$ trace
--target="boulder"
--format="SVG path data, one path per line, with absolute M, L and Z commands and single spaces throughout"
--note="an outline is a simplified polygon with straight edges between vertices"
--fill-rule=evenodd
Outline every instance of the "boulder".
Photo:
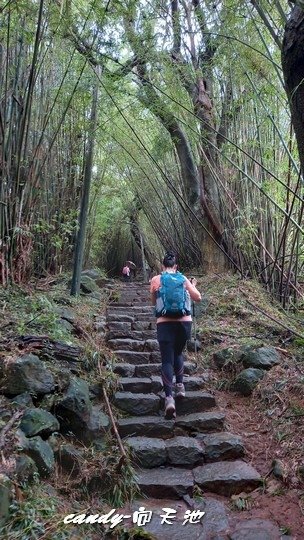
M 218 351 L 213 354 L 213 359 L 215 366 L 219 369 L 221 369 L 226 365 L 230 363 L 236 364 L 237 363 L 241 360 L 242 356 L 242 352 L 240 350 L 230 347 L 228 348 L 222 349 Z
M 81 272 L 81 277 L 83 277 L 87 276 L 91 279 L 93 280 L 97 280 L 97 279 L 101 278 L 101 271 L 98 269 L 86 269 Z
M 59 420 L 61 427 L 61 431 L 65 433 L 69 431 L 78 436 L 82 435 L 83 430 L 90 418 L 92 407 L 89 396 L 89 387 L 86 381 L 77 377 L 73 377 L 67 389 L 62 397 L 57 402 L 55 409 L 55 413 Z
M 47 411 L 51 411 L 53 408 L 55 404 L 56 400 L 56 398 L 54 394 L 48 394 L 44 396 L 42 400 L 39 401 L 39 408 Z
M 36 356 L 32 354 L 28 354 L 17 358 L 13 361 L 8 363 L 5 367 L 4 372 L 4 378 L 1 389 L 4 394 L 11 395 L 18 395 L 27 392 L 34 395 L 45 394 L 52 392 L 54 390 L 55 386 L 54 378 L 51 372 L 47 369 L 42 361 Z
M 252 368 L 247 368 L 239 373 L 239 374 L 235 380 L 233 385 L 233 389 L 238 392 L 245 396 L 249 396 L 257 385 L 260 379 L 264 378 L 265 371 L 260 369 Z
M 33 480 L 35 475 L 38 471 L 37 467 L 35 463 L 32 458 L 24 454 L 19 454 L 16 459 L 16 465 L 15 474 L 18 482 L 22 483 L 29 482 Z
M 89 419 L 85 423 L 83 427 L 82 432 L 77 435 L 79 439 L 87 444 L 92 443 L 99 449 L 102 450 L 104 446 L 106 433 L 110 430 L 110 420 L 108 416 L 102 411 L 99 405 L 96 405 L 92 407 Z
M 26 454 L 32 458 L 36 465 L 39 473 L 41 477 L 47 477 L 53 472 L 55 463 L 54 458 L 54 453 L 51 447 L 47 442 L 42 440 L 40 436 L 38 436 L 28 439 L 27 448 L 24 450 Z
M 76 318 L 76 316 L 74 312 L 66 307 L 56 307 L 55 310 L 55 312 L 60 318 L 65 320 L 71 323 L 75 322 Z
M 0 474 L 0 525 L 2 525 L 4 521 L 8 518 L 9 514 L 9 508 L 11 500 L 12 482 L 5 474 Z
M 261 347 L 257 349 L 243 354 L 242 358 L 243 364 L 245 368 L 255 368 L 259 369 L 268 370 L 280 363 L 280 355 L 275 348 L 270 346 L 271 347 Z
M 88 294 L 99 291 L 99 288 L 94 279 L 93 279 L 87 275 L 81 275 L 80 289 L 83 293 Z
M 73 477 L 78 475 L 81 469 L 81 463 L 83 462 L 83 458 L 82 454 L 76 447 L 71 444 L 62 444 L 55 452 L 55 458 L 59 463 L 61 468 L 66 472 Z
M 29 393 L 25 392 L 14 397 L 11 401 L 12 404 L 17 406 L 21 408 L 34 407 L 34 406 L 31 395 Z
M 32 408 L 26 410 L 21 420 L 20 425 L 20 429 L 24 432 L 27 437 L 32 437 L 36 435 L 45 436 L 49 436 L 53 432 L 60 430 L 60 425 L 58 421 L 52 414 L 45 410 L 38 408 Z

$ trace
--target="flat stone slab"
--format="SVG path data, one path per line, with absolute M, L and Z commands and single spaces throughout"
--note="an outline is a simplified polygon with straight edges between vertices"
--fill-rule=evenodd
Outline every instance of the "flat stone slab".
M 108 314 L 107 319 L 108 322 L 127 322 L 131 323 L 134 322 L 135 318 L 134 316 L 129 315 L 121 313 L 122 314 Z
M 197 485 L 204 490 L 214 492 L 218 494 L 230 497 L 233 494 L 237 494 L 243 491 L 248 492 L 253 490 L 261 485 L 261 476 L 252 466 L 242 461 L 238 460 L 232 462 L 224 461 L 206 464 L 193 469 L 194 478 Z
M 199 517 L 198 522 L 194 523 L 184 522 L 189 512 L 189 507 L 183 500 L 161 499 L 163 500 L 149 498 L 149 500 L 143 499 L 138 500 L 118 511 L 122 514 L 131 515 L 141 507 L 146 509 L 152 511 L 152 520 L 144 526 L 141 526 L 140 529 L 152 535 L 154 539 L 163 540 L 223 540 L 228 538 L 224 532 L 228 527 L 228 523 L 227 514 L 223 503 L 213 499 L 205 499 L 203 503 L 198 504 L 194 501 L 193 510 L 199 509 L 206 514 Z M 167 523 L 163 522 L 163 516 L 166 515 L 166 509 L 171 509 L 174 517 Z M 124 520 L 124 527 L 133 529 L 134 525 L 132 519 Z M 220 532 L 224 534 L 219 536 Z
M 169 468 L 165 467 L 165 468 L 147 470 L 137 473 L 137 480 L 140 490 L 147 496 L 161 499 L 166 498 L 178 499 L 185 495 L 193 496 L 193 485 L 194 485 L 192 472 L 186 469 L 178 468 Z
M 151 305 L 129 306 L 126 305 L 122 306 L 118 304 L 120 303 L 110 304 L 107 310 L 107 314 L 120 313 L 124 314 L 126 310 L 128 313 L 133 315 L 134 313 L 139 314 L 150 314 L 154 317 L 154 310 L 152 306 Z M 121 309 L 124 308 L 126 309 Z
M 125 328 L 120 329 L 108 330 L 106 340 L 110 341 L 118 339 L 129 339 L 137 341 L 138 339 L 143 341 L 148 340 L 148 341 L 155 337 L 155 331 L 153 330 L 137 331 Z M 149 346 L 145 345 L 146 349 L 150 350 Z
M 245 450 L 241 437 L 230 433 L 224 432 L 225 433 L 220 433 L 204 435 L 198 435 L 197 439 L 198 438 L 202 440 L 204 445 L 204 452 L 206 461 L 211 461 L 231 459 L 236 459 L 240 458 L 244 456 Z
M 197 391 L 201 389 L 205 383 L 205 379 L 199 376 L 186 376 L 183 381 L 185 386 L 186 391 Z
M 145 377 L 155 375 L 160 375 L 160 365 L 161 367 L 160 358 L 159 356 L 159 363 L 156 363 L 156 359 L 154 355 L 156 353 L 152 353 L 151 360 L 151 364 L 144 366 L 146 365 L 137 366 L 136 369 L 135 375 L 141 377 Z M 187 375 L 192 375 L 196 370 L 196 365 L 193 363 L 189 362 L 185 362 L 184 365 L 184 373 Z
M 146 416 L 144 417 L 134 417 L 119 419 L 117 422 L 118 430 L 121 437 L 144 435 L 151 437 L 159 437 L 164 438 L 172 436 L 174 425 L 174 420 L 166 420 L 159 416 Z
M 152 387 L 151 379 L 149 378 L 121 378 L 118 382 L 123 391 L 135 393 L 148 393 L 152 392 L 151 385 Z
M 162 439 L 145 437 L 137 436 L 139 437 L 130 437 L 125 441 L 128 446 L 132 449 L 133 456 L 136 464 L 149 469 L 151 468 L 158 467 L 165 464 L 167 460 L 167 454 L 165 442 Z
M 153 375 L 160 375 L 161 371 L 161 364 L 155 364 L 151 363 L 149 364 L 144 364 L 135 366 L 135 376 L 138 377 L 149 377 Z
M 214 396 L 206 392 L 198 391 L 189 391 L 191 392 L 186 392 L 186 396 L 183 398 L 179 398 L 175 400 L 176 410 L 177 415 L 184 415 L 189 413 L 198 412 L 202 412 L 207 410 L 216 406 L 216 401 Z M 161 407 L 164 407 L 164 397 L 162 400 Z
M 158 351 L 159 349 L 159 345 L 157 339 L 146 339 L 145 342 L 145 349 L 151 351 Z M 155 336 L 155 331 L 151 331 L 151 335 L 153 332 Z M 148 338 L 147 334 L 146 332 L 146 335 Z
M 146 394 L 142 393 L 134 394 L 130 392 L 116 392 L 114 396 L 114 405 L 120 409 L 130 414 L 139 416 L 151 414 L 159 412 L 160 402 L 160 398 L 153 394 Z
M 184 374 L 189 375 L 193 375 L 196 371 L 197 367 L 195 363 L 190 362 L 186 361 L 185 363 L 184 361 Z
M 258 519 L 250 519 L 239 522 L 235 527 L 233 532 L 229 533 L 229 540 L 279 540 L 282 538 L 282 534 L 277 526 L 272 522 L 268 520 Z
M 148 330 L 156 330 L 156 323 L 148 320 L 144 321 L 136 321 L 132 323 L 132 330 L 141 330 L 139 331 Z
M 108 340 L 108 344 L 112 349 L 117 350 L 124 350 L 139 351 L 143 351 L 145 346 L 145 342 L 141 340 L 136 340 L 125 338 L 126 339 L 123 338 L 119 339 L 112 339 Z
M 171 439 L 166 440 L 167 462 L 172 465 L 181 466 L 193 466 L 197 464 L 203 460 L 203 450 L 201 444 L 195 438 L 189 437 L 178 436 Z
M 163 385 L 161 376 L 153 375 L 152 375 L 150 379 L 151 381 L 151 392 L 152 392 L 156 394 L 162 391 L 163 389 Z
M 119 321 L 116 321 L 112 322 L 108 322 L 107 325 L 107 329 L 111 331 L 119 330 L 122 331 L 131 331 L 131 322 Z
M 113 372 L 123 377 L 130 377 L 134 376 L 135 372 L 135 365 L 133 365 L 125 363 L 118 363 L 113 365 Z
M 176 422 L 176 426 L 184 428 L 189 431 L 198 432 L 203 432 L 218 431 L 222 430 L 224 426 L 225 414 L 219 411 L 209 411 L 211 412 L 189 414 L 189 415 L 181 417 L 177 417 Z
M 184 383 L 186 391 L 187 392 L 192 391 L 196 391 L 200 390 L 205 382 L 205 380 L 201 377 L 189 376 L 185 376 L 184 379 Z M 159 376 L 153 375 L 152 377 L 151 375 L 152 385 L 152 392 L 157 393 L 161 392 L 163 389 L 163 385 L 161 376 Z
M 141 364 L 147 364 L 151 361 L 152 361 L 150 352 L 140 352 L 132 351 L 118 350 L 116 351 L 115 352 L 115 356 L 120 359 L 130 364 L 138 365 Z
M 153 314 L 147 313 L 136 313 L 135 316 L 136 321 L 148 321 L 155 322 L 156 320 L 155 316 Z

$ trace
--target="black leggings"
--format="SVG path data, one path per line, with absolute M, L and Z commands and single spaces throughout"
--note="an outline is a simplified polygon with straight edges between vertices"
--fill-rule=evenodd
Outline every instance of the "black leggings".
M 188 339 L 190 339 L 191 333 L 191 322 L 189 321 L 184 322 L 180 321 L 178 322 L 165 322 L 157 324 L 157 337 L 160 349 L 162 362 L 162 370 L 161 370 L 164 389 L 166 396 L 172 396 L 173 377 L 174 373 L 176 377 L 176 383 L 183 383 L 184 360 L 182 352 Z

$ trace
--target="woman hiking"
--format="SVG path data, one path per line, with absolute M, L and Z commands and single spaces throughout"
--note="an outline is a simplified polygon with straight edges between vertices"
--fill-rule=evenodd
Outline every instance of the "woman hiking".
M 186 304 L 190 294 L 192 301 L 201 301 L 201 294 L 196 288 L 196 279 L 189 280 L 177 271 L 177 262 L 175 254 L 170 251 L 165 254 L 163 261 L 163 273 L 151 278 L 150 288 L 152 304 L 156 306 L 157 322 L 157 338 L 160 348 L 162 364 L 161 371 L 165 395 L 165 418 L 167 419 L 176 417 L 175 402 L 173 395 L 173 379 L 174 373 L 176 378 L 175 393 L 175 398 L 181 398 L 185 396 L 185 388 L 183 382 L 184 360 L 182 352 L 191 335 L 191 312 L 188 306 L 184 305 L 181 311 L 178 307 L 174 313 L 174 308 L 163 309 L 161 315 L 157 310 L 159 306 L 162 302 L 161 295 L 165 296 L 166 288 L 167 287 L 168 294 L 172 279 L 181 282 L 182 292 Z M 180 286 L 177 282 L 175 291 Z M 180 292 L 176 292 L 175 294 L 176 298 Z

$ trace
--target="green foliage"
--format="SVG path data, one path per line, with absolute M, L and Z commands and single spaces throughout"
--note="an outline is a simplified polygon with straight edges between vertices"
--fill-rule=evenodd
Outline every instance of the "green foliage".
M 59 520 L 59 514 L 62 509 L 62 504 L 56 496 L 50 495 L 47 491 L 47 486 L 37 483 L 30 487 L 25 487 L 23 491 L 23 499 L 20 501 L 14 500 L 10 507 L 10 517 L 0 531 L 1 538 L 20 540 L 33 540 L 47 533 L 50 522 L 58 522 L 57 528 L 53 532 L 53 540 L 67 540 L 69 537 L 68 529 L 60 530 L 62 525 Z

